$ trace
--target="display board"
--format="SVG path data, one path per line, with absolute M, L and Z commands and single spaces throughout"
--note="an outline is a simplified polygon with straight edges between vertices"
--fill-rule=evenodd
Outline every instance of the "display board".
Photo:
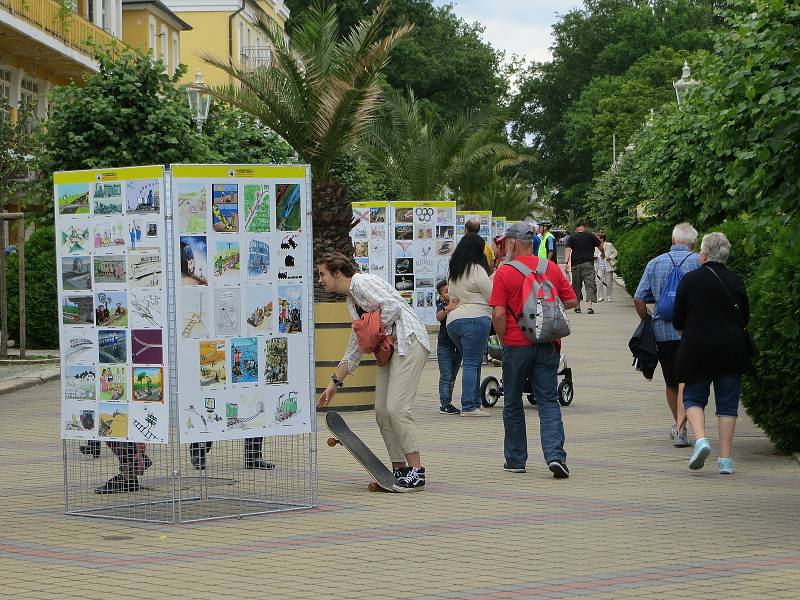
M 392 202 L 390 206 L 391 234 L 390 255 L 391 283 L 414 310 L 418 317 L 427 325 L 436 325 L 436 282 L 447 277 L 449 261 L 455 246 L 456 207 L 454 202 Z
M 171 175 L 177 352 L 178 420 L 181 442 L 207 441 L 304 433 L 311 432 L 313 387 L 313 270 L 310 219 L 310 173 L 306 166 L 173 165 Z
M 508 223 L 506 217 L 502 216 L 492 216 L 492 236 L 495 237 L 502 236 L 507 229 Z
M 359 266 L 362 273 L 371 273 L 390 281 L 391 276 L 389 266 L 389 231 L 388 202 L 363 202 L 353 203 L 353 216 L 355 224 L 350 234 L 354 247 L 355 261 Z
M 456 242 L 460 241 L 464 234 L 465 226 L 466 222 L 472 220 L 478 221 L 480 225 L 479 235 L 484 239 L 487 244 L 492 242 L 492 211 L 457 211 L 456 216 Z
M 62 438 L 166 443 L 169 436 L 168 335 L 166 319 L 164 183 L 162 166 L 148 166 L 113 169 L 60 172 L 54 174 L 56 253 L 58 281 L 62 393 L 61 413 Z

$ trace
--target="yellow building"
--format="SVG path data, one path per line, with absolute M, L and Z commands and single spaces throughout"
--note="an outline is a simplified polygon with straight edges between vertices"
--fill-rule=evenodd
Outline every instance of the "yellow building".
M 176 15 L 161 0 L 122 0 L 122 38 L 125 43 L 146 53 L 150 52 L 157 59 L 162 60 L 168 73 L 172 74 L 181 62 L 181 41 L 184 34 L 193 28 Z
M 283 30 L 290 13 L 283 0 L 162 0 L 179 17 L 191 25 L 192 31 L 183 33 L 181 37 L 183 62 L 189 66 L 184 81 L 189 82 L 194 81 L 194 75 L 198 70 L 202 72 L 205 82 L 216 85 L 228 83 L 230 78 L 224 72 L 205 63 L 201 57 L 206 52 L 237 65 L 252 68 L 269 65 L 272 60 L 267 40 L 252 26 L 259 16 L 273 21 Z

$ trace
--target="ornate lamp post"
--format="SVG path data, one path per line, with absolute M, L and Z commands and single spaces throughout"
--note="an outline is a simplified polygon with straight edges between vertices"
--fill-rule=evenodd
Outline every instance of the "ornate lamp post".
M 677 81 L 673 82 L 673 88 L 674 88 L 679 109 L 680 109 L 682 100 L 690 89 L 698 85 L 701 82 L 691 79 L 691 70 L 688 64 L 688 61 L 685 61 L 682 71 L 682 77 Z
M 203 125 L 207 119 L 211 101 L 211 96 L 203 90 L 204 83 L 202 73 L 198 70 L 195 76 L 195 81 L 193 85 L 187 86 L 187 93 L 190 110 L 193 119 L 196 123 L 198 132 L 202 131 Z

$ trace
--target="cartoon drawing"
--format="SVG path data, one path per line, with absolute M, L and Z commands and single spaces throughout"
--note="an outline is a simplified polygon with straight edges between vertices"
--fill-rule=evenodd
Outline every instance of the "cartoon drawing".
M 231 382 L 235 384 L 240 383 L 258 382 L 258 339 L 254 337 L 239 338 L 235 337 L 231 341 L 230 368 L 231 378 Z
M 104 216 L 121 215 L 123 212 L 122 183 L 95 183 L 93 197 L 94 214 Z
M 207 248 L 206 236 L 180 236 L 180 255 L 181 283 L 185 286 L 208 285 Z
M 128 412 L 129 408 L 127 404 L 115 403 L 102 403 L 99 410 L 100 414 L 99 418 L 98 435 L 103 438 L 126 438 L 128 434 Z
M 215 277 L 225 279 L 234 278 L 238 278 L 240 274 L 240 245 L 237 239 L 224 240 L 217 240 L 213 266 Z
M 97 358 L 97 339 L 93 329 L 82 329 L 62 330 L 60 338 L 61 342 L 61 352 L 65 363 L 80 364 L 94 364 Z
M 106 365 L 99 368 L 99 395 L 98 400 L 102 402 L 117 402 L 124 403 L 128 401 L 127 386 L 127 368 L 122 365 Z
M 92 289 L 91 269 L 91 260 L 89 255 L 81 256 L 66 257 L 62 258 L 62 287 L 66 290 L 88 290 Z
M 212 227 L 215 232 L 239 232 L 238 186 L 236 184 L 212 184 Z
M 128 276 L 129 286 L 133 288 L 160 287 L 163 271 L 162 256 L 158 253 L 128 256 Z
M 89 227 L 78 224 L 67 224 L 60 232 L 62 254 L 88 253 L 90 246 L 90 234 Z
M 106 291 L 96 293 L 95 312 L 95 322 L 98 326 L 115 327 L 127 327 L 128 323 L 128 304 L 127 293 L 123 291 Z
M 267 279 L 270 267 L 270 253 L 269 244 L 265 241 L 253 239 L 248 242 L 248 264 L 247 275 L 248 279 Z
M 302 333 L 302 314 L 303 292 L 301 286 L 278 286 L 279 333 Z
M 284 337 L 277 337 L 266 340 L 265 347 L 265 363 L 264 382 L 267 384 L 283 384 L 288 383 L 288 338 Z
M 127 362 L 127 330 L 98 330 L 98 346 L 99 362 L 109 364 L 123 364 Z
M 96 414 L 94 410 L 81 410 L 72 413 L 65 423 L 65 431 L 91 431 L 95 429 Z
M 301 227 L 300 203 L 301 195 L 300 184 L 278 184 L 276 187 L 276 208 L 277 230 L 282 231 L 299 231 Z
M 183 182 L 178 185 L 177 195 L 178 199 L 179 225 L 180 232 L 185 233 L 206 233 L 207 227 L 208 187 L 206 183 L 187 183 Z
M 65 366 L 64 381 L 64 398 L 68 400 L 89 401 L 94 401 L 96 398 L 96 371 L 94 366 L 73 365 L 71 366 Z
M 200 386 L 205 387 L 213 388 L 216 387 L 224 387 L 227 381 L 227 375 L 225 361 L 225 339 L 218 340 L 200 341 L 199 346 Z
M 270 197 L 268 185 L 244 185 L 244 197 L 245 231 L 253 233 L 260 233 L 269 232 L 270 228 Z
M 94 305 L 92 296 L 65 295 L 62 299 L 62 323 L 68 325 L 94 325 Z
M 129 322 L 131 327 L 146 328 L 159 328 L 163 327 L 162 307 L 162 292 L 143 289 L 132 289 L 129 295 Z
M 148 252 L 157 251 L 159 248 L 157 237 L 157 224 L 151 223 L 152 229 L 156 229 L 156 235 L 147 235 L 147 222 L 141 219 L 132 219 L 128 224 L 126 235 L 126 244 L 130 252 Z
M 252 396 L 242 398 L 237 402 L 226 402 L 225 408 L 227 425 L 229 429 L 256 429 L 265 427 L 264 416 L 265 412 L 263 402 Z
M 97 284 L 117 284 L 124 285 L 127 281 L 125 256 L 95 256 L 93 262 L 94 267 L 93 271 L 94 275 L 94 282 Z
M 125 238 L 123 234 L 123 226 L 122 222 L 102 222 L 95 225 L 93 237 L 94 247 L 96 251 L 111 251 L 120 250 L 125 247 Z
M 78 184 L 58 185 L 57 198 L 57 203 L 60 215 L 77 214 L 89 214 L 90 210 L 89 203 L 89 183 L 82 183 Z
M 272 317 L 273 305 L 271 292 L 271 288 L 267 286 L 253 286 L 246 289 L 245 309 L 247 329 L 247 333 L 263 333 L 272 330 Z
M 136 180 L 127 182 L 125 191 L 126 197 L 127 213 L 145 214 L 158 213 L 160 210 L 160 180 Z
M 164 403 L 164 394 L 163 367 L 132 367 L 132 399 L 137 402 L 151 402 Z
M 214 290 L 214 314 L 216 326 L 215 331 L 215 335 L 221 336 L 228 335 L 239 335 L 241 324 L 241 294 L 239 288 L 219 288 Z
M 162 331 L 157 329 L 132 329 L 130 333 L 131 341 L 131 360 L 133 364 L 163 364 L 163 350 Z
M 298 408 L 298 394 L 296 391 L 292 391 L 286 394 L 281 394 L 278 399 L 275 415 L 275 421 L 279 423 L 283 423 L 292 417 L 297 414 Z
M 180 305 L 181 315 L 179 323 L 182 338 L 200 338 L 205 337 L 208 333 L 208 326 L 207 328 L 209 302 L 207 289 L 203 288 L 185 288 L 182 292 Z

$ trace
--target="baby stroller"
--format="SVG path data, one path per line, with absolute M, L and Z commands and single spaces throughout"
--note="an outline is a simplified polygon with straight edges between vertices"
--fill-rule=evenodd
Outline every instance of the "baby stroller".
M 572 403 L 574 396 L 574 391 L 572 375 L 572 371 L 569 367 L 565 355 L 561 354 L 558 371 L 558 376 L 564 378 L 558 383 L 557 394 L 558 400 L 561 406 L 568 406 Z M 488 376 L 481 382 L 480 394 L 483 407 L 493 407 L 504 394 L 503 383 L 493 376 Z M 488 354 L 491 359 L 502 361 L 502 347 L 497 336 L 489 337 Z M 523 391 L 531 405 L 536 404 L 530 381 L 526 380 Z

